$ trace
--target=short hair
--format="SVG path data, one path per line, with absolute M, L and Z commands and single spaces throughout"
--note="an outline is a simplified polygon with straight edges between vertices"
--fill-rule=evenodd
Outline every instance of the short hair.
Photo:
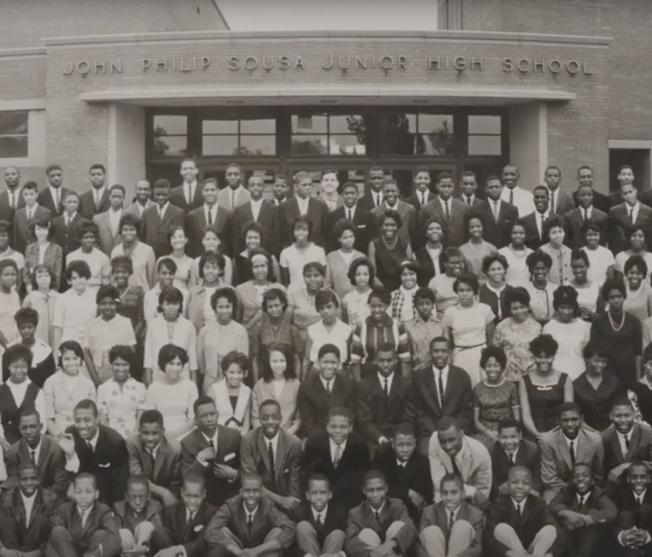
M 413 297 L 414 303 L 416 306 L 417 300 L 421 300 L 425 299 L 429 300 L 434 304 L 436 300 L 435 294 L 433 290 L 427 287 L 419 287 L 415 292 Z
M 632 166 L 628 164 L 623 164 L 625 165 L 621 165 L 618 169 L 618 174 L 619 174 L 624 170 L 628 169 L 633 172 L 633 170 Z
M 382 172 L 384 175 L 384 170 L 381 166 L 377 165 L 372 165 L 368 170 L 369 173 L 374 172 Z
M 217 303 L 220 298 L 224 298 L 231 304 L 232 308 L 232 317 L 237 314 L 238 303 L 237 296 L 234 289 L 230 287 L 223 287 L 215 290 L 215 292 L 211 295 L 210 302 L 211 307 L 215 312 Z
M 206 489 L 206 483 L 203 475 L 198 472 L 190 471 L 183 476 L 182 481 L 182 485 L 181 489 L 183 490 L 189 485 L 195 485 L 201 487 L 202 491 Z
M 332 354 L 336 356 L 338 360 L 341 358 L 341 353 L 339 347 L 331 343 L 327 343 L 322 345 L 319 349 L 318 354 L 318 359 L 320 359 L 324 356 L 328 354 Z
M 84 357 L 84 353 L 82 348 L 79 342 L 72 340 L 68 340 L 62 342 L 59 347 L 59 367 L 62 367 L 62 363 L 63 357 L 65 352 L 73 352 L 79 359 L 83 361 Z
M 457 293 L 460 285 L 464 284 L 472 289 L 474 294 L 477 295 L 479 291 L 479 280 L 477 276 L 473 273 L 465 272 L 455 279 L 453 286 L 453 290 Z
M 451 416 L 447 416 L 442 418 L 437 422 L 436 427 L 436 431 L 439 433 L 446 431 L 451 428 L 455 428 L 459 432 L 463 432 L 462 428 L 460 424 L 457 419 Z
M 209 404 L 217 409 L 217 406 L 215 400 L 209 396 L 205 395 L 201 395 L 194 401 L 193 406 L 193 412 L 196 417 L 199 407 L 205 405 Z
M 544 172 L 544 176 L 549 170 L 557 170 L 561 177 L 562 172 L 559 166 L 555 165 L 548 165 L 545 170 Z
M 297 171 L 293 176 L 293 182 L 296 186 L 301 180 L 308 180 L 308 179 L 312 182 L 312 177 L 310 173 L 306 171 Z
M 454 178 L 453 174 L 449 171 L 440 171 L 436 176 L 436 182 L 437 184 L 444 180 L 445 179 L 449 179 L 453 180 Z
M 626 406 L 633 410 L 635 410 L 634 405 L 630 399 L 626 396 L 619 396 L 613 400 L 610 406 L 611 411 L 612 410 L 617 406 Z
M 399 435 L 413 436 L 416 439 L 417 436 L 415 430 L 412 424 L 406 423 L 400 423 L 394 427 L 392 434 L 392 438 L 396 438 Z
M 594 340 L 590 340 L 583 349 L 583 359 L 589 359 L 595 356 L 605 359 L 609 359 L 609 347 L 605 343 L 601 343 Z
M 462 174 L 461 178 L 467 177 L 471 177 L 476 178 L 476 173 L 472 170 L 464 170 Z
M 138 235 L 139 235 L 140 221 L 137 216 L 130 213 L 124 213 L 120 220 L 118 230 L 121 234 L 124 226 L 131 226 L 136 229 Z
M 115 286 L 111 285 L 102 285 L 98 290 L 96 296 L 96 304 L 99 305 L 100 301 L 106 298 L 112 298 L 117 304 L 120 298 L 120 294 L 118 290 Z
M 375 276 L 375 269 L 373 265 L 369 259 L 365 257 L 361 257 L 352 261 L 348 270 L 347 275 L 352 285 L 355 285 L 355 276 L 359 267 L 364 266 L 368 267 L 369 275 L 369 283 L 373 284 Z
M 333 290 L 329 289 L 320 289 L 315 296 L 315 307 L 318 312 L 322 308 L 330 303 L 334 304 L 337 309 L 340 305 L 339 300 L 336 294 Z
M 441 491 L 445 483 L 456 483 L 459 489 L 463 491 L 464 486 L 464 482 L 462 478 L 459 474 L 452 472 L 454 473 L 447 472 L 441 479 L 439 486 Z
M 20 419 L 24 417 L 27 417 L 36 416 L 39 422 L 41 421 L 41 417 L 40 414 L 34 405 L 26 405 L 28 406 L 22 408 L 20 412 Z
M 346 230 L 351 231 L 354 235 L 354 237 L 357 237 L 357 229 L 353 222 L 346 219 L 339 219 L 335 224 L 333 231 L 333 238 L 340 239 L 342 235 Z
M 168 179 L 163 178 L 159 178 L 154 181 L 154 182 L 152 186 L 152 191 L 156 189 L 171 189 L 171 184 Z
M 395 210 L 391 209 L 386 209 L 383 215 L 379 219 L 379 223 L 381 227 L 384 222 L 388 219 L 391 219 L 395 221 L 397 228 L 401 228 L 403 223 L 402 218 L 399 212 Z
M 159 273 L 163 268 L 167 269 L 170 273 L 175 274 L 177 271 L 177 267 L 176 263 L 172 257 L 166 256 L 161 258 L 160 258 L 156 266 L 157 273 Z
M 26 363 L 28 368 L 31 368 L 33 359 L 33 355 L 30 348 L 20 343 L 8 346 L 3 355 L 3 365 L 7 366 L 7 368 L 14 363 L 22 360 Z
M 399 266 L 399 274 L 402 274 L 405 269 L 409 270 L 417 274 L 419 273 L 419 266 L 417 262 L 409 259 L 405 259 L 399 263 L 398 268 Z
M 565 412 L 574 412 L 581 416 L 583 415 L 581 409 L 577 403 L 572 401 L 567 401 L 560 404 L 558 411 L 559 415 Z
M 326 482 L 328 486 L 329 491 L 330 489 L 330 482 L 327 476 L 322 473 L 313 473 L 308 477 L 307 486 L 307 490 L 310 490 L 310 486 L 312 482 Z
M 180 307 L 180 312 L 183 308 L 183 295 L 180 290 L 173 286 L 167 286 L 162 288 L 159 294 L 158 299 L 158 304 L 160 309 L 164 302 L 171 304 L 178 304 Z
M 207 264 L 215 264 L 222 273 L 225 269 L 226 261 L 223 255 L 219 253 L 208 252 L 200 256 L 198 266 L 198 273 L 200 278 L 204 279 L 204 269 Z
M 302 216 L 300 215 L 293 220 L 291 230 L 293 236 L 295 231 L 299 226 L 307 228 L 308 232 L 308 239 L 310 239 L 312 235 L 313 224 L 311 220 L 306 216 Z
M 22 324 L 29 324 L 38 325 L 39 319 L 39 315 L 37 311 L 31 307 L 21 307 L 14 315 L 14 319 L 18 327 Z
M 74 407 L 74 412 L 77 412 L 79 410 L 91 410 L 94 416 L 97 417 L 99 413 L 97 405 L 95 401 L 89 398 L 80 400 Z
M 493 263 L 497 262 L 501 264 L 506 271 L 509 267 L 509 264 L 505 256 L 501 254 L 496 252 L 491 254 L 484 257 L 482 261 L 482 271 L 486 274 Z
M 513 418 L 506 418 L 499 421 L 498 426 L 498 432 L 499 432 L 505 429 L 514 428 L 521 433 L 523 431 L 521 422 L 517 420 Z
M 440 253 L 439 258 L 439 262 L 441 269 L 445 268 L 448 264 L 451 258 L 457 258 L 464 259 L 464 256 L 460 250 L 456 247 L 451 247 L 444 248 Z
M 480 367 L 484 368 L 490 358 L 494 358 L 504 370 L 507 362 L 507 358 L 505 353 L 503 349 L 499 346 L 489 345 L 482 350 L 481 354 L 480 363 Z
M 11 229 L 12 231 L 12 226 L 10 222 L 6 220 L 2 219 L 4 220 L 0 220 L 0 234 L 10 234 Z
M 50 174 L 50 172 L 54 170 L 58 170 L 63 172 L 63 169 L 61 165 L 57 163 L 52 163 L 47 166 L 45 170 L 46 176 Z
M 554 228 L 561 228 L 565 233 L 564 223 L 562 219 L 558 215 L 554 215 L 545 220 L 543 227 L 543 232 L 544 238 L 548 238 L 550 230 Z
M 23 190 L 33 190 L 38 191 L 38 184 L 34 181 L 26 181 L 22 187 Z
M 114 190 L 118 190 L 122 192 L 123 196 L 127 195 L 126 194 L 126 189 L 123 185 L 119 184 L 114 184 L 110 186 L 109 190 L 108 190 L 110 195 Z
M 189 359 L 187 351 L 183 348 L 171 343 L 169 343 L 162 346 L 159 351 L 158 358 L 158 367 L 163 371 L 168 364 L 177 358 L 181 361 L 182 365 L 188 364 Z
M 374 298 L 389 306 L 391 303 L 391 293 L 386 288 L 382 287 L 376 287 L 371 290 L 368 296 L 367 301 L 370 305 L 372 299 Z
M 595 232 L 601 235 L 602 237 L 602 230 L 601 226 L 592 221 L 588 221 L 588 222 L 584 224 L 582 228 L 582 232 L 585 236 L 589 232 Z
M 430 225 L 434 224 L 438 225 L 441 230 L 443 231 L 444 230 L 442 224 L 437 218 L 438 217 L 429 217 L 431 218 L 427 219 L 423 225 L 422 229 L 424 233 L 425 234 L 430 226 Z
M 442 335 L 440 335 L 432 338 L 429 343 L 429 352 L 431 352 L 433 348 L 436 343 L 444 343 L 446 344 L 448 349 L 450 350 L 451 346 L 451 341 L 446 337 Z
M 130 371 L 135 370 L 138 360 L 137 354 L 131 346 L 125 345 L 115 345 L 110 348 L 108 356 L 109 362 L 111 365 L 118 359 L 125 361 L 129 366 Z
M 264 233 L 262 227 L 256 222 L 250 222 L 244 229 L 242 233 L 242 238 L 244 242 L 249 232 L 256 232 L 260 237 L 262 239 Z
M 347 408 L 343 406 L 335 406 L 330 409 L 328 413 L 328 417 L 327 421 L 329 422 L 333 417 L 342 417 L 346 418 L 351 425 L 353 422 L 353 415 L 351 411 Z
M 282 303 L 284 313 L 288 306 L 288 301 L 286 293 L 282 289 L 278 288 L 271 288 L 263 293 L 262 301 L 261 305 L 263 310 L 266 314 L 268 310 L 267 306 L 270 301 L 278 299 Z
M 88 264 L 85 260 L 72 260 L 66 267 L 64 275 L 65 279 L 69 282 L 72 278 L 72 274 L 75 273 L 79 276 L 87 279 L 91 279 L 91 272 L 90 268 Z
M 206 185 L 214 185 L 217 189 L 218 185 L 218 180 L 214 177 L 209 177 L 202 181 L 200 190 L 203 190 Z
M 145 486 L 147 492 L 149 493 L 149 480 L 144 475 L 140 474 L 130 475 L 127 480 L 126 485 L 126 491 L 128 491 L 131 486 L 137 485 L 141 485 Z
M 530 273 L 532 273 L 534 268 L 537 263 L 543 263 L 549 270 L 552 266 L 552 259 L 550 255 L 539 248 L 531 253 L 526 257 L 526 264 Z
M 139 426 L 143 426 L 144 424 L 148 424 L 155 423 L 161 426 L 161 428 L 164 428 L 164 419 L 162 414 L 159 410 L 155 409 L 147 409 L 142 412 L 139 419 Z
M 187 239 L 187 235 L 185 230 L 183 226 L 177 225 L 172 225 L 168 230 L 167 235 L 167 239 L 168 243 L 169 243 L 174 235 L 175 234 L 180 231 L 181 231 Z
M 553 307 L 556 311 L 562 306 L 570 306 L 576 314 L 579 312 L 578 293 L 576 289 L 569 285 L 560 285 L 553 293 Z
M 547 186 L 541 184 L 534 186 L 532 193 L 535 194 L 535 192 L 540 191 L 546 192 L 545 193 L 547 198 L 548 197 L 549 199 L 549 195 L 550 193 L 547 187 Z
M 592 172 L 594 172 L 593 171 L 592 167 L 586 164 L 583 164 L 578 167 L 577 174 L 579 176 L 581 170 L 588 170 Z
M 535 356 L 542 354 L 548 356 L 553 356 L 557 353 L 559 346 L 558 342 L 550 334 L 541 334 L 534 338 L 529 344 L 529 351 Z
M 63 195 L 61 200 L 65 202 L 68 198 L 73 197 L 77 198 L 79 201 L 80 197 L 79 194 L 75 191 L 71 190 L 67 190 Z
M 279 402 L 275 399 L 271 398 L 268 398 L 264 400 L 259 404 L 259 414 L 262 414 L 262 409 L 267 406 L 272 406 L 276 407 L 280 414 L 281 412 L 281 406 Z
M 89 174 L 92 170 L 97 169 L 101 170 L 104 173 L 106 173 L 106 170 L 104 165 L 99 163 L 94 163 L 90 165 L 89 170 Z
M 86 480 L 90 480 L 92 483 L 96 491 L 98 490 L 97 481 L 95 475 L 89 472 L 81 472 L 76 474 L 73 480 L 73 485 L 77 485 L 77 483 Z
M 133 262 L 130 256 L 124 255 L 118 255 L 111 260 L 111 270 L 113 273 L 117 269 L 125 269 L 129 275 L 133 275 Z
M 303 266 L 302 273 L 304 277 L 309 271 L 316 271 L 323 277 L 325 277 L 327 273 L 327 269 L 325 265 L 319 262 L 315 261 L 310 261 Z
M 264 382 L 268 383 L 273 380 L 274 376 L 270 366 L 270 356 L 272 352 L 279 352 L 283 354 L 286 360 L 286 368 L 283 375 L 286 380 L 293 379 L 297 377 L 295 368 L 294 355 L 292 351 L 285 344 L 277 343 L 273 343 L 263 349 L 262 368 L 262 378 Z
M 241 368 L 245 375 L 247 374 L 249 365 L 249 360 L 246 354 L 235 350 L 231 350 L 221 359 L 220 366 L 224 374 L 232 364 L 237 364 Z
M 367 471 L 364 475 L 362 479 L 362 483 L 363 487 L 371 480 L 382 480 L 387 486 L 387 480 L 385 474 L 380 470 L 376 469 L 372 469 Z
M 573 249 L 571 253 L 571 262 L 573 261 L 582 260 L 588 266 L 590 266 L 590 262 L 587 254 L 584 250 L 580 249 Z
M 485 184 L 487 184 L 492 181 L 498 181 L 502 183 L 502 179 L 498 176 L 494 174 L 490 174 L 485 180 Z
M 355 182 L 349 181 L 347 181 L 342 184 L 341 188 L 340 188 L 342 193 L 347 189 L 355 189 L 357 193 L 359 190 L 358 186 Z
M 626 294 L 626 288 L 625 284 L 622 279 L 618 278 L 611 278 L 604 281 L 600 291 L 603 301 L 607 301 L 609 294 L 612 290 L 618 290 L 625 298 Z
M 638 255 L 629 256 L 624 265 L 624 270 L 625 276 L 632 268 L 636 268 L 646 277 L 648 273 L 648 268 L 647 264 L 645 260 L 642 256 Z

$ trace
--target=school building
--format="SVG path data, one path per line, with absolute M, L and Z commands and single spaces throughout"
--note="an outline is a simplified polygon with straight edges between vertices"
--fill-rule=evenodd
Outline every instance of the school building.
M 649 187 L 652 140 L 652 85 L 648 66 L 652 37 L 648 30 L 652 4 L 646 0 L 432 0 L 430 9 L 421 2 L 370 3 L 347 20 L 344 3 L 333 2 L 346 26 L 320 30 L 321 13 L 310 16 L 310 7 L 329 3 L 299 2 L 305 22 L 283 13 L 256 10 L 256 2 L 208 0 L 2 0 L 0 16 L 0 166 L 19 165 L 25 177 L 45 184 L 44 167 L 54 161 L 65 168 L 65 185 L 80 190 L 88 188 L 87 167 L 95 161 L 107 165 L 109 183 L 121 183 L 131 189 L 138 178 L 168 177 L 177 184 L 179 163 L 186 154 L 197 157 L 203 177 L 221 176 L 227 163 L 235 159 L 250 171 L 291 173 L 299 169 L 338 169 L 341 178 L 364 183 L 366 170 L 374 163 L 392 171 L 406 192 L 415 166 L 455 172 L 474 169 L 482 179 L 510 160 L 521 168 L 524 187 L 539 184 L 546 164 L 560 165 L 567 188 L 574 188 L 577 165 L 592 165 L 598 190 L 613 188 L 616 166 L 626 162 L 633 165 L 639 187 Z M 424 16 L 406 26 L 391 23 L 407 21 L 410 9 L 423 9 Z M 387 18 L 374 26 L 375 10 Z

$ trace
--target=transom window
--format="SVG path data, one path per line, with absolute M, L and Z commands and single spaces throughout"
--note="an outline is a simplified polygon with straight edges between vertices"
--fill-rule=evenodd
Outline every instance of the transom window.
M 24 158 L 28 157 L 28 111 L 0 111 L 0 158 Z

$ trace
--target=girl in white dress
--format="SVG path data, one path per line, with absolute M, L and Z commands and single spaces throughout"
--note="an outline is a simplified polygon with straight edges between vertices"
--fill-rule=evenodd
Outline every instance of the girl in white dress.
M 375 277 L 375 270 L 369 260 L 366 257 L 353 261 L 349 269 L 348 275 L 350 282 L 354 285 L 354 289 L 347 293 L 342 300 L 342 308 L 343 320 L 347 323 L 354 329 L 368 317 L 370 313 L 368 302 L 368 297 L 372 290 L 371 286 Z
M 211 385 L 207 393 L 215 401 L 218 414 L 218 424 L 239 430 L 243 436 L 249 432 L 251 425 L 251 406 L 252 392 L 250 388 L 244 384 L 244 379 L 247 375 L 249 365 L 247 355 L 241 352 L 231 351 L 222 358 L 221 365 L 224 377 Z
M 530 281 L 530 274 L 526 260 L 532 250 L 525 246 L 526 232 L 523 224 L 517 221 L 512 224 L 510 235 L 511 241 L 509 245 L 499 249 L 498 252 L 505 257 L 509 265 L 507 271 L 506 278 L 506 282 L 512 286 L 525 286 Z

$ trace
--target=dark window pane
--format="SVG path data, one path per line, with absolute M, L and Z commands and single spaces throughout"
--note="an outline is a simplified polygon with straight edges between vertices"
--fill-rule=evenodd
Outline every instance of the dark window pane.
M 0 111 L 0 135 L 14 135 L 27 134 L 28 130 L 28 111 Z
M 184 136 L 161 136 L 153 138 L 153 144 L 152 148 L 154 156 L 184 156 L 187 152 L 187 138 Z
M 272 135 L 269 136 L 241 135 L 239 154 L 249 156 L 276 155 L 276 137 Z
M 380 116 L 380 144 L 381 154 L 413 155 L 414 133 L 416 130 L 416 115 L 397 112 L 388 112 Z
M 328 144 L 326 135 L 321 136 L 319 135 L 295 135 L 292 139 L 292 146 L 291 151 L 293 155 L 324 155 L 328 153 Z
M 231 135 L 229 136 L 204 136 L 202 139 L 202 155 L 234 155 L 238 154 L 238 140 L 237 135 Z
M 175 135 L 185 135 L 187 132 L 187 116 L 183 115 L 155 115 L 153 119 L 154 136 Z
M 360 142 L 360 138 L 353 135 L 330 135 L 329 149 L 331 155 L 349 155 L 358 156 L 365 155 L 366 151 L 366 148 L 364 144 Z
M 327 133 L 327 116 L 322 114 L 295 114 L 291 116 L 292 126 L 292 133 Z
M 501 136 L 469 136 L 468 141 L 468 155 L 499 156 L 502 154 Z
M 6 136 L 4 137 L 0 137 L 0 157 L 8 158 L 17 157 L 28 157 L 28 140 L 27 136 Z
M 501 134 L 501 117 L 494 115 L 470 115 L 468 118 L 468 128 L 469 134 L 482 134 L 497 135 Z
M 276 134 L 276 119 L 243 119 L 241 122 L 241 128 L 240 132 L 244 134 Z

